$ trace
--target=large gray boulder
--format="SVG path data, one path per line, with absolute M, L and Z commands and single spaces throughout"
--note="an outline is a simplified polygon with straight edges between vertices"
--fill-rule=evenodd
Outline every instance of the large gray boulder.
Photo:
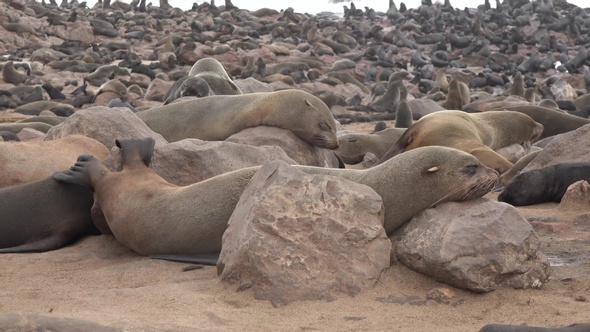
M 511 205 L 482 198 L 464 202 L 448 202 L 423 211 L 412 219 L 401 233 L 396 252 L 397 257 L 401 263 L 416 271 L 453 286 L 478 292 L 488 292 L 502 286 L 517 288 L 540 288 L 549 277 L 549 263 L 545 255 L 539 251 L 540 243 L 532 227 L 518 210 Z
M 588 124 L 569 132 L 558 135 L 548 143 L 541 153 L 526 167 L 521 171 L 524 172 L 531 170 L 538 169 L 557 164 L 562 163 L 583 162 L 590 163 L 590 144 L 587 143 L 590 141 L 590 124 Z
M 275 307 L 299 300 L 333 300 L 337 292 L 354 295 L 364 289 L 371 289 L 390 263 L 391 244 L 382 227 L 384 210 L 381 197 L 369 187 L 331 176 L 309 175 L 282 162 L 273 162 L 262 167 L 251 180 L 241 197 L 230 219 L 228 228 L 224 234 L 222 249 L 218 263 L 218 272 L 224 281 L 244 287 L 252 286 L 255 298 L 269 300 Z
M 83 135 L 97 140 L 103 144 L 109 149 L 115 146 L 115 140 L 120 138 L 122 139 L 152 137 L 156 140 L 156 146 L 167 144 L 167 141 L 159 134 L 153 131 L 138 117 L 133 112 L 127 108 L 122 107 L 112 108 L 101 106 L 97 106 L 77 111 L 60 124 L 51 128 L 47 133 L 45 140 L 52 140 L 75 134 Z
M 227 138 L 226 141 L 247 145 L 260 146 L 277 146 L 283 149 L 287 154 L 291 158 L 301 165 L 338 168 L 338 161 L 333 151 L 313 146 L 303 140 L 289 130 L 275 127 L 263 126 L 257 126 L 259 127 L 247 128 Z
M 281 148 L 274 146 L 263 146 L 259 147 L 220 141 L 204 141 L 197 139 L 185 139 L 179 141 L 160 146 L 155 148 L 150 168 L 169 182 L 181 186 L 186 186 L 225 173 L 243 168 L 262 165 L 275 160 L 281 160 L 289 164 L 298 164 L 288 156 Z M 120 170 L 122 161 L 120 149 L 113 148 L 104 164 L 112 170 Z

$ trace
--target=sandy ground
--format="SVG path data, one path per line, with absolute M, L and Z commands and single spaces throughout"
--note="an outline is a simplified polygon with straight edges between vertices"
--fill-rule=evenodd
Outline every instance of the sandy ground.
M 267 301 L 254 300 L 252 290 L 237 292 L 236 286 L 226 284 L 217 279 L 215 266 L 190 270 L 191 265 L 154 260 L 136 255 L 109 236 L 98 236 L 86 238 L 71 246 L 55 251 L 36 254 L 6 254 L 0 256 L 0 312 L 33 312 L 60 317 L 79 318 L 129 331 L 242 331 L 265 330 L 294 331 L 477 331 L 487 323 L 499 323 L 555 327 L 590 321 L 590 214 L 568 215 L 555 210 L 556 204 L 551 203 L 519 209 L 532 221 L 543 244 L 543 250 L 553 262 L 551 279 L 540 289 L 513 290 L 503 289 L 484 294 L 477 294 L 450 287 L 414 272 L 395 262 L 384 274 L 374 289 L 362 292 L 354 298 L 341 294 L 332 302 L 313 301 L 297 302 L 276 309 Z M 437 287 L 451 290 L 452 297 L 442 303 L 427 299 L 427 293 Z M 363 124 L 344 127 L 369 132 L 375 124 Z M 491 193 L 486 196 L 494 199 L 498 194 Z

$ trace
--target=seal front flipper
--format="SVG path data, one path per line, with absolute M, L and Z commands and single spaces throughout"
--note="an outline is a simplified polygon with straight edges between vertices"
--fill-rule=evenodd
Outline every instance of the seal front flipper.
M 69 234 L 57 233 L 47 237 L 43 238 L 39 240 L 12 247 L 0 249 L 0 253 L 26 253 L 43 252 L 58 249 L 63 247 L 74 239 L 66 235 Z
M 197 264 L 206 265 L 216 265 L 219 258 L 220 253 L 213 253 L 209 254 L 199 254 L 190 256 L 180 255 L 150 255 L 150 258 L 155 259 L 165 260 L 177 262 Z
M 97 158 L 87 154 L 79 156 L 74 166 L 63 172 L 57 172 L 52 175 L 53 179 L 60 182 L 70 183 L 93 189 L 93 183 L 92 178 L 97 177 L 105 173 L 107 170 Z

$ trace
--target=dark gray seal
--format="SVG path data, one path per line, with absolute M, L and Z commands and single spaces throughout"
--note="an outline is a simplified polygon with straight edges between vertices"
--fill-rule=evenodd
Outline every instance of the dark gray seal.
M 582 180 L 590 181 L 590 163 L 564 163 L 522 173 L 512 179 L 498 197 L 499 201 L 508 203 L 515 206 L 522 206 L 538 204 L 546 202 L 560 202 L 568 187 L 575 182 Z

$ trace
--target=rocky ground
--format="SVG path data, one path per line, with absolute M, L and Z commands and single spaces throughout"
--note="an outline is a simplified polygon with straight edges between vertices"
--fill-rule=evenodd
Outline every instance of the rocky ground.
M 266 330 L 403 331 L 477 331 L 488 323 L 557 327 L 590 321 L 590 209 L 562 209 L 555 202 L 518 208 L 534 228 L 541 242 L 541 251 L 546 254 L 551 264 L 549 280 L 539 289 L 521 289 L 501 288 L 488 293 L 475 293 L 455 288 L 408 269 L 393 257 L 390 268 L 385 271 L 373 289 L 361 291 L 355 297 L 336 293 L 333 301 L 296 301 L 277 308 L 268 301 L 254 299 L 253 290 L 221 282 L 215 267 L 197 267 L 193 265 L 155 260 L 140 256 L 119 244 L 112 236 L 105 235 L 89 237 L 60 250 L 35 254 L 2 254 L 0 260 L 0 330 L 16 331 L 29 330 L 36 324 L 64 331 L 75 329 L 98 331 L 234 331 Z M 31 8 L 23 9 L 24 1 L 0 2 L 0 9 L 11 19 L 26 23 L 42 32 L 44 36 L 10 33 L 0 27 L 0 49 L 9 53 L 21 50 L 27 62 L 33 60 L 28 49 L 60 44 L 65 40 L 87 42 L 129 41 L 142 60 L 148 60 L 158 40 L 170 33 L 188 33 L 193 28 L 187 21 L 177 24 L 172 20 L 162 20 L 163 30 L 152 19 L 144 22 L 153 35 L 136 40 L 95 35 L 90 22 L 81 20 L 53 27 L 45 17 L 36 17 Z M 182 55 L 183 64 L 172 70 L 158 68 L 159 78 L 152 80 L 146 75 L 134 73 L 119 78 L 144 88 L 145 97 L 129 90 L 128 101 L 138 108 L 160 105 L 165 90 L 174 83 L 166 75 L 176 71 L 188 71 L 191 61 L 213 54 L 235 78 L 240 74 L 248 56 L 261 57 L 269 65 L 298 59 L 308 55 L 308 51 L 287 48 L 287 44 L 269 46 L 273 38 L 281 37 L 283 27 L 276 27 L 272 34 L 264 34 L 256 41 L 260 47 L 247 50 L 241 48 L 220 54 L 213 53 L 219 42 L 212 43 L 207 37 L 227 37 L 210 31 L 204 31 L 195 51 Z M 358 94 L 366 106 L 372 98 L 367 87 L 328 79 L 329 69 L 336 61 L 351 58 L 356 60 L 356 68 L 349 71 L 362 81 L 371 64 L 360 47 L 348 53 L 320 55 L 322 66 L 317 70 L 324 80 L 312 82 L 294 82 L 292 76 L 280 74 L 267 79 L 270 89 L 303 88 L 312 91 L 327 90 L 348 98 Z M 80 83 L 88 73 L 61 71 L 44 64 L 42 68 L 42 82 L 62 87 L 66 80 L 75 79 Z M 472 55 L 467 69 L 449 68 L 447 73 L 469 83 L 487 63 L 487 56 Z M 551 69 L 535 74 L 538 84 L 558 75 L 571 85 L 569 90 L 586 91 L 583 75 L 567 75 Z M 344 124 L 343 129 L 365 133 L 371 132 L 376 122 Z M 0 112 L 0 122 L 10 122 L 27 117 L 10 108 Z M 502 60 L 521 62 L 537 46 L 521 45 L 520 52 Z M 379 17 L 372 24 L 384 26 L 380 38 L 386 38 L 393 29 L 387 18 Z M 399 46 L 398 62 L 410 62 L 414 50 Z M 342 108 L 340 97 L 332 106 L 334 114 L 355 113 Z M 532 34 L 540 23 L 534 20 L 531 25 L 521 27 L 525 34 Z M 568 43 L 571 36 L 556 31 L 557 42 Z M 117 25 L 118 32 L 122 37 L 134 23 Z M 63 92 L 72 100 L 75 86 L 65 86 Z M 408 86 L 411 94 L 424 96 L 417 85 Z M 212 16 L 204 15 L 198 18 L 206 25 L 213 22 Z M 14 85 L 0 80 L 0 90 L 9 89 Z M 267 20 L 284 20 L 282 15 L 274 12 Z M 319 33 L 324 39 L 331 35 L 329 27 Z M 109 98 L 96 100 L 96 105 L 107 105 Z M 97 91 L 100 84 L 88 86 L 89 93 Z M 460 57 L 461 49 L 453 49 L 449 54 Z M 485 198 L 496 200 L 498 193 L 488 193 Z M 289 21 L 289 28 L 297 32 L 297 25 Z M 50 58 L 38 53 L 41 63 Z M 493 52 L 498 51 L 498 45 L 488 45 Z M 578 53 L 571 46 L 570 57 Z M 427 45 L 426 53 L 432 52 L 432 45 Z M 412 32 L 416 28 L 409 24 L 407 28 Z M 242 34 L 239 41 L 248 41 Z

